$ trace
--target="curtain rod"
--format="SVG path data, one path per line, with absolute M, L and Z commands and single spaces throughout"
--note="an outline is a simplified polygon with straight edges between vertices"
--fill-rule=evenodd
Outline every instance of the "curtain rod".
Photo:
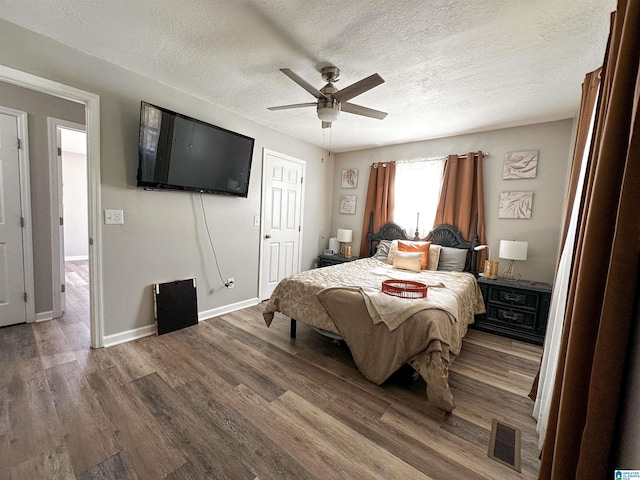
M 385 162 L 375 162 L 370 165 L 376 168 L 381 164 L 385 168 L 387 163 L 412 163 L 433 161 L 437 161 L 446 160 L 448 157 L 448 155 L 441 156 L 424 158 L 404 159 L 400 160 Z M 489 152 L 482 152 L 484 158 L 489 157 Z M 463 155 L 458 155 L 458 158 L 466 158 L 466 154 L 461 154 Z M 477 157 L 477 153 L 474 153 L 474 158 Z
M 489 152 L 482 152 L 483 156 L 484 157 L 488 157 L 490 155 Z M 466 154 L 460 154 L 459 153 L 458 158 L 466 158 Z M 474 157 L 477 157 L 478 155 L 478 153 L 476 152 L 474 152 Z

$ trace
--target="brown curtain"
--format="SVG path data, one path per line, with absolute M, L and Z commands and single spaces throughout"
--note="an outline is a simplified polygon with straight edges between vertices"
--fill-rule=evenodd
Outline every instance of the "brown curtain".
M 366 257 L 368 245 L 367 240 L 367 235 L 370 225 L 370 213 L 374 211 L 372 228 L 373 232 L 378 232 L 381 226 L 388 222 L 393 221 L 394 201 L 394 188 L 396 168 L 395 162 L 390 162 L 386 163 L 376 163 L 371 165 L 364 213 L 363 226 L 360 247 L 359 257 Z
M 578 234 L 557 375 L 539 475 L 540 479 L 580 478 L 601 479 L 611 477 L 615 421 L 619 403 L 633 314 L 634 295 L 637 290 L 640 249 L 640 116 L 639 110 L 640 2 L 619 0 L 617 12 L 612 16 L 612 28 L 602 73 L 602 87 L 596 111 L 596 126 L 586 178 L 584 206 Z
M 600 84 L 600 79 L 602 68 L 598 69 L 587 74 L 582 85 L 582 96 L 578 120 L 577 130 L 566 198 L 562 229 L 556 265 L 556 272 L 563 251 L 572 211 L 585 150 L 591 147 L 586 144 L 588 137 L 596 99 Z M 540 371 L 539 369 L 529 394 L 530 398 L 535 401 L 537 396 Z
M 558 260 L 565 242 L 578 182 L 585 150 L 591 146 L 586 144 L 587 138 L 589 134 L 590 125 L 597 95 L 600 85 L 600 79 L 602 68 L 601 68 L 587 74 L 582 86 L 582 97 L 581 101 L 574 149 L 570 173 L 567 195 L 565 202 L 565 209 L 563 217 L 563 222 Z
M 455 226 L 465 237 L 467 241 L 472 241 L 476 228 L 476 215 L 477 223 L 478 238 L 481 244 L 486 244 L 485 230 L 483 171 L 483 155 L 481 151 L 476 153 L 471 152 L 463 156 L 449 155 L 445 164 L 443 183 L 434 223 L 435 225 L 448 224 Z M 483 250 L 478 257 L 477 271 L 482 271 L 478 266 L 484 263 L 485 255 Z

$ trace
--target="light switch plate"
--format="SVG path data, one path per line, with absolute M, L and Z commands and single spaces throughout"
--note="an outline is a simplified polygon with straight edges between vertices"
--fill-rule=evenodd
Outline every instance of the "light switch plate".
M 119 210 L 105 209 L 104 212 L 104 220 L 105 224 L 124 224 L 123 210 Z
M 260 225 L 260 216 L 256 215 L 254 217 L 254 226 L 259 227 Z

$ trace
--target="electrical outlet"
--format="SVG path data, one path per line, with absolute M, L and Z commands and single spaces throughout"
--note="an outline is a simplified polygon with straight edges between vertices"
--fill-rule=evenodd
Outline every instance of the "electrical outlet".
M 233 288 L 234 288 L 235 284 L 234 282 L 234 278 L 230 277 L 232 278 L 228 278 L 226 285 L 226 287 L 230 289 Z
M 104 220 L 105 224 L 124 224 L 123 210 L 116 210 L 104 209 Z

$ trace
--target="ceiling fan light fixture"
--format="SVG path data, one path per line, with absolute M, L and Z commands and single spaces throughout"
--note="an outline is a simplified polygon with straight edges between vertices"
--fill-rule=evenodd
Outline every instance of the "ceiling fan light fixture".
M 336 109 L 330 106 L 324 107 L 317 107 L 317 114 L 319 119 L 324 122 L 333 122 L 337 120 L 339 116 L 339 110 Z
M 317 106 L 317 114 L 319 119 L 324 122 L 332 122 L 336 121 L 339 115 L 340 111 L 340 103 L 336 99 L 331 98 L 327 99 L 319 99 Z

